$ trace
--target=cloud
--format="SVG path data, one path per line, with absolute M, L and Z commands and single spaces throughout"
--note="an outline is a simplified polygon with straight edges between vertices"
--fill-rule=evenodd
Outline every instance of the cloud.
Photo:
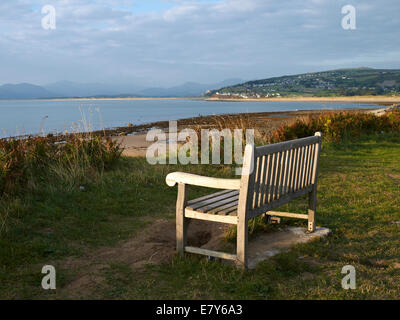
M 186 17 L 191 16 L 198 10 L 198 7 L 194 5 L 182 5 L 184 6 L 179 6 L 173 7 L 173 8 L 166 11 L 163 16 L 166 21 L 171 21 L 175 22 L 177 19 Z
M 400 59 L 394 53 L 400 52 L 399 34 L 400 22 L 397 16 L 400 6 L 398 0 L 375 1 L 371 0 L 355 1 L 357 12 L 357 30 L 348 31 L 341 29 L 341 8 L 349 1 L 305 0 L 290 0 L 283 2 L 268 0 L 186 0 L 182 1 L 164 0 L 51 0 L 57 11 L 57 30 L 43 30 L 41 26 L 41 7 L 50 1 L 4 0 L 0 2 L 0 57 L 2 64 L 0 83 L 25 81 L 44 83 L 59 80 L 111 82 L 139 82 L 145 85 L 173 85 L 186 81 L 214 82 L 233 77 L 252 79 L 285 74 L 321 70 L 333 67 L 347 67 L 365 65 L 387 67 L 399 67 Z

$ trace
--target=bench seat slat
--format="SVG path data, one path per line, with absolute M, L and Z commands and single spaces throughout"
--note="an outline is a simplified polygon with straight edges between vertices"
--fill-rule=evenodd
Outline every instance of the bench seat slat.
M 209 205 L 218 201 L 233 197 L 239 194 L 239 190 L 228 190 L 230 191 L 222 194 L 215 193 L 217 194 L 210 195 L 212 196 L 204 200 L 202 200 L 196 199 L 191 201 L 191 203 L 187 205 L 187 208 L 194 210 L 196 210 L 202 207 Z
M 238 205 L 235 205 L 235 206 L 225 209 L 217 213 L 220 215 L 223 215 L 236 216 L 237 214 Z
M 194 199 L 187 202 L 187 205 L 190 205 L 200 201 L 206 200 L 212 198 L 216 196 L 221 195 L 232 192 L 232 190 L 225 190 L 211 194 L 205 195 L 205 196 Z
M 238 195 L 237 195 L 232 196 L 232 197 L 217 201 L 213 203 L 202 207 L 197 209 L 196 211 L 198 211 L 204 213 L 208 212 L 213 209 L 216 208 L 220 207 L 220 206 L 238 201 Z
M 228 210 L 234 208 L 232 207 L 237 207 L 238 203 L 238 200 L 235 200 L 231 202 L 220 206 L 211 210 L 207 212 L 209 213 L 214 214 L 226 214 L 225 212 Z
M 239 196 L 239 190 L 223 190 L 225 191 L 218 192 L 195 199 L 190 201 L 186 207 L 189 211 L 194 212 L 198 214 L 211 215 L 209 214 L 224 216 L 237 216 L 237 212 Z

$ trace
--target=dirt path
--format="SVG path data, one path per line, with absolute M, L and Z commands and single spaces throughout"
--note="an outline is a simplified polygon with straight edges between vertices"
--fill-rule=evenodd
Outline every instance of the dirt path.
M 59 297 L 71 299 L 104 298 L 101 293 L 107 290 L 106 272 L 111 265 L 120 264 L 130 267 L 132 275 L 139 280 L 144 272 L 149 272 L 143 267 L 149 264 L 158 265 L 171 262 L 176 252 L 175 221 L 167 220 L 158 220 L 129 240 L 115 247 L 105 247 L 94 251 L 81 258 L 70 258 L 61 262 L 64 268 L 72 270 L 75 274 L 69 284 L 58 290 Z M 313 240 L 319 237 L 327 236 L 331 230 L 318 227 L 314 234 L 306 234 L 306 228 L 294 227 L 284 227 L 276 226 L 275 230 L 258 234 L 249 241 L 249 268 L 255 268 L 259 262 L 268 259 L 281 252 L 289 250 L 293 245 Z M 234 253 L 236 244 L 225 241 L 226 232 L 229 230 L 229 226 L 223 224 L 198 220 L 191 220 L 188 230 L 188 245 L 207 249 Z
M 122 264 L 130 266 L 137 275 L 145 264 L 159 264 L 171 262 L 175 252 L 175 221 L 167 220 L 158 220 L 129 240 L 115 247 L 105 247 L 88 253 L 82 258 L 69 258 L 60 263 L 66 269 L 72 270 L 77 273 L 69 284 L 59 290 L 60 296 L 70 299 L 77 299 L 91 297 L 95 296 L 95 292 L 105 286 L 106 281 L 104 271 L 111 264 Z M 192 246 L 200 247 L 204 246 L 210 249 L 215 249 L 219 247 L 227 229 L 225 225 L 198 220 L 194 220 L 189 224 L 188 237 L 188 244 Z

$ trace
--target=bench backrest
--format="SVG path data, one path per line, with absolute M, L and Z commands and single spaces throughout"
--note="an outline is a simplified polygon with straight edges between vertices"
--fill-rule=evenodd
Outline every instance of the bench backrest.
M 258 147 L 251 145 L 246 146 L 243 169 L 240 194 L 240 202 L 242 209 L 246 208 L 247 216 L 251 218 L 266 212 L 275 208 L 307 193 L 311 192 L 317 181 L 318 165 L 321 146 L 321 134 L 318 132 L 313 136 L 289 141 Z

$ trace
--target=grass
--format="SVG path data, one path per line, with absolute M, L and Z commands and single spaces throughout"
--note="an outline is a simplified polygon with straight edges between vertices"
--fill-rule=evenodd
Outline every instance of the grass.
M 400 174 L 400 136 L 396 134 L 379 134 L 366 137 L 358 141 L 323 145 L 319 178 L 317 224 L 331 228 L 333 234 L 325 239 L 295 246 L 291 251 L 279 254 L 270 260 L 260 263 L 255 270 L 244 272 L 219 261 L 211 262 L 203 257 L 190 255 L 184 259 L 176 257 L 169 263 L 161 265 L 150 265 L 134 270 L 130 265 L 119 262 L 103 266 L 99 273 L 103 279 L 100 286 L 89 292 L 86 298 L 135 299 L 364 299 L 397 299 L 400 292 L 400 274 L 394 263 L 400 263 L 400 226 L 391 222 L 400 221 L 400 182 L 390 178 L 388 174 Z M 99 248 L 119 246 L 157 218 L 174 219 L 176 189 L 167 187 L 164 180 L 167 173 L 176 170 L 222 177 L 232 176 L 233 169 L 225 166 L 150 166 L 143 158 L 123 158 L 113 170 L 104 172 L 100 180 L 85 183 L 83 190 L 79 187 L 56 190 L 49 186 L 44 185 L 33 193 L 0 200 L 1 218 L 8 216 L 0 235 L 0 299 L 69 298 L 58 291 L 46 292 L 39 287 L 43 276 L 40 272 L 43 265 L 54 263 L 57 270 L 57 288 L 61 289 L 77 276 L 79 269 L 67 264 L 69 258 L 81 258 Z M 352 264 L 357 269 L 357 289 L 349 291 L 341 289 L 342 266 Z M 280 209 L 301 213 L 306 209 L 306 199 L 300 199 Z M 191 188 L 190 198 L 204 194 L 208 190 Z M 283 219 L 283 224 L 304 225 L 301 221 Z
M 65 140 L 56 144 L 52 136 L 44 137 L 36 136 L 23 139 L 14 138 L 8 139 L 0 139 L 0 195 L 14 195 L 17 193 L 26 193 L 35 192 L 38 186 L 42 185 L 43 182 L 73 186 L 81 181 L 85 181 L 88 176 L 95 177 L 102 173 L 103 170 L 109 169 L 117 162 L 121 155 L 122 150 L 118 144 L 113 142 L 110 138 L 95 136 L 91 132 L 87 133 L 78 133 L 73 135 L 65 136 Z

